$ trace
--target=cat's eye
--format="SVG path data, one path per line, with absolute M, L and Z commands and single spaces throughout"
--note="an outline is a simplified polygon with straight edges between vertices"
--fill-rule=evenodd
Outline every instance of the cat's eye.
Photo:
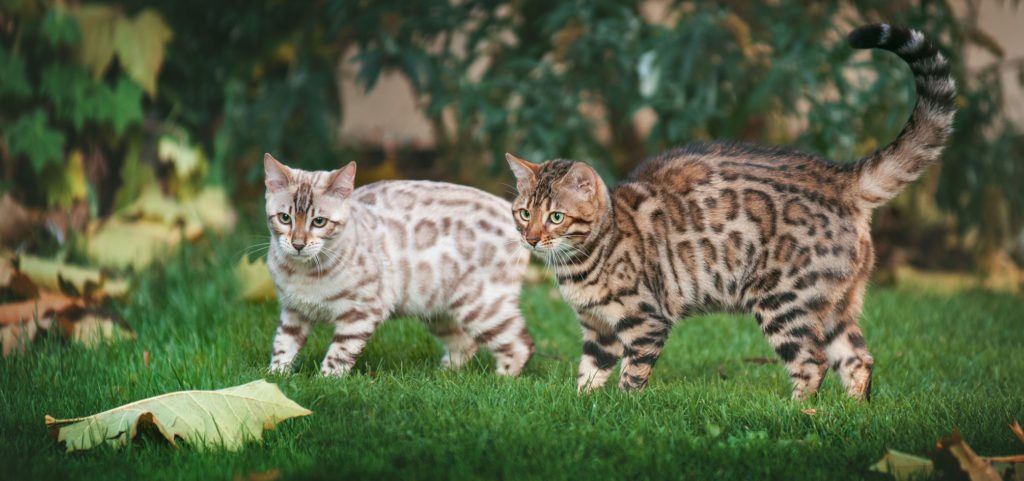
M 286 213 L 283 213 L 279 214 L 279 220 L 284 224 L 290 224 L 291 222 L 291 216 Z
M 549 217 L 550 221 L 554 224 L 559 224 L 563 222 L 565 218 L 565 214 L 560 212 L 552 212 Z
M 316 227 L 322 227 L 326 224 L 327 220 L 323 217 L 315 217 L 312 221 L 312 225 Z
M 521 219 L 525 221 L 529 221 L 531 217 L 529 210 L 525 209 L 520 209 L 519 211 L 519 215 Z

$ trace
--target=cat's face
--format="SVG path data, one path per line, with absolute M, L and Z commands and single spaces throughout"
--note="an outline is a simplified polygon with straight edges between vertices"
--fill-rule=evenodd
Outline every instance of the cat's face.
M 353 161 L 343 168 L 332 171 L 319 171 L 311 172 L 290 168 L 280 163 L 267 153 L 265 159 L 266 210 L 268 227 L 271 233 L 271 242 L 276 244 L 282 253 L 296 260 L 310 262 L 323 252 L 330 257 L 330 252 L 324 250 L 327 242 L 340 234 L 349 216 L 349 197 L 352 191 L 356 165 Z
M 600 224 L 600 216 L 604 215 L 607 204 L 607 188 L 596 172 L 585 163 L 565 160 L 553 160 L 538 164 L 533 164 L 506 153 L 506 158 L 517 180 L 518 197 L 513 201 L 513 215 L 525 246 L 550 258 L 571 261 L 574 254 L 580 253 L 581 247 L 591 234 Z

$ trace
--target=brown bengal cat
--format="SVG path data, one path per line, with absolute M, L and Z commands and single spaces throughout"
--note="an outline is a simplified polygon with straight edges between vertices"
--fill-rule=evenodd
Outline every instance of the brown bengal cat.
M 883 24 L 859 27 L 847 39 L 854 48 L 880 48 L 894 52 L 908 63 L 916 80 L 918 100 L 907 123 L 892 143 L 851 165 L 840 165 L 798 150 L 736 142 L 698 143 L 670 150 L 647 160 L 611 191 L 588 164 L 559 159 L 535 165 L 507 154 L 519 193 L 511 208 L 524 243 L 551 264 L 563 297 L 576 309 L 583 332 L 583 352 L 578 373 L 578 389 L 583 393 L 602 386 L 621 357 L 620 389 L 643 390 L 673 325 L 679 319 L 711 311 L 751 312 L 773 348 L 788 368 L 794 388 L 792 399 L 801 400 L 818 389 L 829 364 L 836 371 L 849 395 L 870 401 L 872 359 L 858 325 L 864 291 L 875 261 L 869 227 L 872 210 L 892 198 L 936 160 L 949 136 L 955 109 L 955 86 L 946 60 L 918 31 Z

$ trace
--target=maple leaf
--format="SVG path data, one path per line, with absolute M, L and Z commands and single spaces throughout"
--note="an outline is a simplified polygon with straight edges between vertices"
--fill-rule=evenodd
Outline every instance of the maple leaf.
M 40 172 L 48 163 L 59 163 L 62 159 L 63 149 L 65 138 L 62 132 L 49 128 L 48 124 L 47 115 L 43 108 L 37 108 L 31 113 L 23 115 L 7 129 L 5 136 L 11 156 L 22 154 L 27 156 L 36 172 Z
M 137 434 L 139 425 L 153 425 L 173 446 L 178 447 L 175 438 L 180 438 L 201 449 L 222 447 L 230 451 L 239 450 L 246 440 L 261 440 L 263 429 L 273 429 L 278 422 L 294 417 L 305 416 L 313 413 L 285 396 L 276 385 L 261 379 L 244 385 L 213 391 L 183 391 L 166 394 L 134 402 L 85 418 L 58 420 L 46 415 L 47 428 L 55 429 L 58 442 L 65 442 L 67 452 L 89 449 L 103 443 L 119 447 L 124 446 Z
M 138 13 L 134 19 L 121 18 L 116 24 L 114 35 L 114 48 L 125 71 L 134 80 L 154 99 L 156 94 L 156 79 L 163 62 L 166 44 L 172 37 L 172 32 L 160 15 L 153 10 L 147 8 Z

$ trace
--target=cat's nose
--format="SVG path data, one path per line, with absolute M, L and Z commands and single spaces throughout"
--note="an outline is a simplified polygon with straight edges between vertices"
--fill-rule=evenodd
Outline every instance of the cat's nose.
M 526 236 L 528 237 L 525 237 L 526 242 L 532 246 L 536 246 L 540 239 L 539 237 L 532 237 Z
M 291 244 L 296 250 L 296 251 L 300 251 L 304 248 L 306 244 L 302 241 L 300 240 L 293 240 Z

